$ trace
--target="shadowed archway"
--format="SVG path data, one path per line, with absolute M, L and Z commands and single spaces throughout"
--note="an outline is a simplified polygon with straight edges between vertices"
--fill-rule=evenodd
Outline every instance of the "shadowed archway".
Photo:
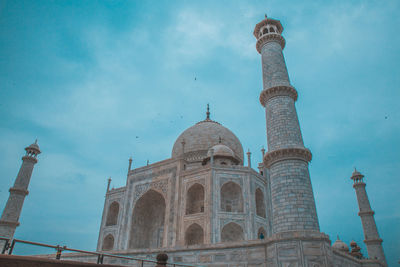
M 258 230 L 257 237 L 257 239 L 265 239 L 266 237 L 266 232 L 264 228 L 262 227 L 261 226 Z
M 112 234 L 108 234 L 104 239 L 103 241 L 102 248 L 103 251 L 108 251 L 113 250 L 114 246 L 114 238 Z
M 106 225 L 107 226 L 109 226 L 116 225 L 118 220 L 119 206 L 118 202 L 114 201 L 109 207 L 107 214 Z
M 188 245 L 196 245 L 203 244 L 204 242 L 204 232 L 201 226 L 196 223 L 191 224 L 186 231 L 185 236 L 185 244 Z
M 227 212 L 243 212 L 243 200 L 242 189 L 237 183 L 231 182 L 227 182 L 222 186 L 220 191 L 221 201 L 221 210 Z
M 187 192 L 186 205 L 186 215 L 191 214 L 200 213 L 204 212 L 204 187 L 197 183 L 193 185 L 192 185 Z
M 233 222 L 230 222 L 223 227 L 221 233 L 221 241 L 224 242 L 231 242 L 240 241 L 244 240 L 244 235 L 243 230 L 241 226 Z
M 133 211 L 129 247 L 130 248 L 153 248 L 162 247 L 165 211 L 166 206 L 164 197 L 159 193 L 153 190 L 149 190 L 137 201 Z

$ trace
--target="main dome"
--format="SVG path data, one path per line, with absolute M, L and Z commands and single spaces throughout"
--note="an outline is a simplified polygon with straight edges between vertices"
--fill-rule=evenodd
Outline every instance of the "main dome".
M 177 139 L 174 144 L 172 152 L 172 158 L 184 157 L 187 161 L 200 161 L 207 157 L 208 150 L 215 145 L 221 144 L 225 145 L 231 149 L 242 165 L 243 163 L 243 148 L 238 138 L 228 129 L 217 122 L 207 118 L 207 119 L 199 122 L 184 131 Z

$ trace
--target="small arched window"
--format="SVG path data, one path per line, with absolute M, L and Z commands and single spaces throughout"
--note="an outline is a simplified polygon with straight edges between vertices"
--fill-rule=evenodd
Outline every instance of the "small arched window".
M 258 230 L 258 231 L 257 235 L 258 239 L 265 239 L 266 235 L 266 233 L 263 227 L 260 227 Z
M 114 238 L 112 234 L 108 234 L 104 239 L 103 241 L 102 250 L 104 251 L 108 251 L 113 250 L 114 246 Z
M 263 29 L 263 34 L 267 34 L 268 33 L 268 29 L 266 28 Z
M 109 207 L 107 215 L 106 224 L 106 226 L 110 226 L 115 225 L 117 224 L 119 211 L 119 206 L 118 202 L 114 201 Z
M 188 245 L 196 245 L 203 244 L 204 242 L 204 232 L 201 226 L 196 223 L 191 224 L 186 231 L 185 236 L 185 244 Z
M 223 227 L 221 233 L 221 241 L 224 242 L 231 242 L 240 241 L 244 240 L 244 235 L 243 230 L 241 226 L 233 222 L 230 222 Z
M 193 185 L 192 185 L 187 192 L 186 205 L 186 213 L 187 215 L 192 214 L 204 212 L 204 187 L 197 183 Z
M 271 32 L 275 32 L 274 28 L 272 27 L 270 27 L 269 30 Z
M 243 198 L 242 191 L 241 187 L 237 184 L 233 182 L 227 182 L 221 187 L 220 196 L 221 206 L 221 210 L 227 212 L 243 212 Z

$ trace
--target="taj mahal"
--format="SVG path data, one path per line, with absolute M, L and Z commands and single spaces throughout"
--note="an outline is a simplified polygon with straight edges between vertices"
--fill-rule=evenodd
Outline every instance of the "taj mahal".
M 201 266 L 227 266 L 326 267 L 330 266 L 341 267 L 387 266 L 381 239 L 379 235 L 367 194 L 364 176 L 356 169 L 351 176 L 357 199 L 368 254 L 361 254 L 359 246 L 354 242 L 348 245 L 321 232 L 318 219 L 308 165 L 312 158 L 312 154 L 303 141 L 295 104 L 299 92 L 291 85 L 283 54 L 286 39 L 282 36 L 283 28 L 279 20 L 266 17 L 254 27 L 257 52 L 261 55 L 263 87 L 258 101 L 265 108 L 266 124 L 267 150 L 263 150 L 263 162 L 251 167 L 250 153 L 245 153 L 239 139 L 212 116 L 208 108 L 203 120 L 188 128 L 179 135 L 173 145 L 170 158 L 146 166 L 133 169 L 130 158 L 126 183 L 124 187 L 110 189 L 110 180 L 108 184 L 96 251 L 151 258 L 161 252 L 167 253 L 170 261 Z M 40 151 L 37 143 L 29 146 L 15 184 L 10 190 L 10 196 L 0 220 L 0 236 L 13 237 L 34 166 Z M 71 254 L 70 258 L 85 260 L 83 256 Z M 244 165 L 246 155 L 248 164 Z

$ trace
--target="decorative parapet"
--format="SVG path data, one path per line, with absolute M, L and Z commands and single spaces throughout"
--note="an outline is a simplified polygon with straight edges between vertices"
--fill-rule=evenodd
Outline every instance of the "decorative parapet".
M 268 100 L 274 97 L 279 96 L 288 96 L 292 98 L 296 101 L 298 96 L 296 89 L 290 86 L 275 86 L 267 89 L 264 89 L 261 93 L 259 99 L 261 104 L 265 107 Z
M 276 150 L 266 153 L 263 160 L 264 164 L 267 168 L 269 168 L 275 163 L 283 160 L 294 159 L 301 160 L 307 162 L 311 161 L 312 157 L 312 155 L 309 149 L 303 148 L 286 148 L 282 149 Z
M 265 44 L 269 42 L 278 42 L 281 46 L 283 50 L 285 46 L 285 40 L 280 34 L 274 33 L 270 33 L 262 36 L 257 40 L 256 47 L 257 51 L 261 54 L 261 50 L 264 45 Z

